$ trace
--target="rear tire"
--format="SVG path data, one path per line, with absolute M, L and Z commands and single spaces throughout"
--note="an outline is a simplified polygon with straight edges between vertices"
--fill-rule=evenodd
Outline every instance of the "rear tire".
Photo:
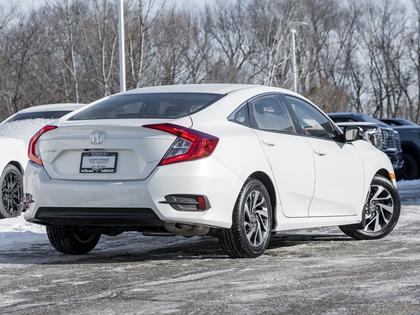
M 92 234 L 84 232 L 77 226 L 57 225 L 47 225 L 46 227 L 49 240 L 52 246 L 58 251 L 67 254 L 71 254 L 76 255 L 81 254 L 85 254 L 89 252 L 94 249 L 98 242 L 100 238 L 101 234 Z
M 20 171 L 16 166 L 9 164 L 5 168 L 0 178 L 1 189 L 0 192 L 0 218 L 10 218 L 19 216 L 21 214 L 23 207 L 23 180 L 22 175 Z
M 255 179 L 249 179 L 242 188 L 235 205 L 232 219 L 232 227 L 229 229 L 224 229 L 218 230 L 218 237 L 221 245 L 226 254 L 233 258 L 251 258 L 260 256 L 266 249 L 270 241 L 271 236 L 272 218 L 272 208 L 270 198 L 266 188 L 261 182 Z
M 396 187 L 392 183 L 391 181 L 384 177 L 377 175 L 373 178 L 362 214 L 365 216 L 365 225 L 363 229 L 349 229 L 344 226 L 340 226 L 341 231 L 352 238 L 359 240 L 370 240 L 383 238 L 389 234 L 394 228 L 398 221 L 400 213 L 400 198 Z

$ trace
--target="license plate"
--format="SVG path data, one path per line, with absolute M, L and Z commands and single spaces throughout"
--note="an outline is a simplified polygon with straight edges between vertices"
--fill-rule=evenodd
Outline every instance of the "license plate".
M 101 152 L 94 152 L 90 153 L 82 153 L 80 171 L 80 173 L 115 173 L 116 169 L 117 153 Z

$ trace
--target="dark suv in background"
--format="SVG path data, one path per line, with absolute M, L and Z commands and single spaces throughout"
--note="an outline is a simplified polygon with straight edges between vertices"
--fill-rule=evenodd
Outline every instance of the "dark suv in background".
M 394 130 L 391 126 L 383 122 L 365 114 L 359 113 L 328 113 L 329 117 L 341 128 L 345 126 L 354 125 L 361 127 L 363 130 L 363 138 L 382 151 L 387 154 L 391 161 L 398 179 L 407 178 L 409 170 L 405 169 L 404 164 L 404 158 L 401 143 L 400 136 L 398 132 Z M 413 174 L 409 175 L 413 177 Z
M 404 119 L 392 118 L 386 118 L 384 119 L 380 119 L 381 121 L 390 125 L 395 130 L 399 133 L 401 139 L 401 143 L 403 154 L 405 179 L 416 179 L 420 177 L 420 126 L 410 121 Z

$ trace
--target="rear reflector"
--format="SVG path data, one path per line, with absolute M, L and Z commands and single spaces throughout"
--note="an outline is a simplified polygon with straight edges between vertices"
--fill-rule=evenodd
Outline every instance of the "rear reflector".
M 206 210 L 210 208 L 210 204 L 208 198 L 202 195 L 185 195 L 169 195 L 165 196 L 165 201 L 158 202 L 164 204 L 168 204 L 174 209 L 180 211 L 200 211 Z

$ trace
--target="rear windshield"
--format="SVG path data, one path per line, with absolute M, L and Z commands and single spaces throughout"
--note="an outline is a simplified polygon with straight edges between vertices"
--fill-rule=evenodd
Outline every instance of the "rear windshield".
M 128 119 L 151 118 L 178 118 L 193 114 L 207 107 L 224 96 L 220 94 L 200 93 L 152 93 L 148 94 L 133 94 L 117 95 L 100 102 L 73 116 L 68 120 L 84 120 L 107 119 Z
M 14 116 L 14 117 L 10 118 L 7 122 L 19 121 L 23 120 L 36 119 L 57 119 L 71 112 L 71 110 L 64 110 L 66 111 L 60 110 L 62 111 L 53 111 L 37 112 L 19 113 Z

